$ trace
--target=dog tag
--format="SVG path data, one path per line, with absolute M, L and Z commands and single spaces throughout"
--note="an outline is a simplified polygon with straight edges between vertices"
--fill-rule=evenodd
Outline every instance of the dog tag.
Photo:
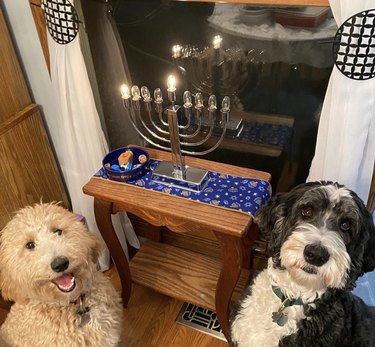
M 287 299 L 285 299 L 280 307 L 277 312 L 272 312 L 272 321 L 280 326 L 284 326 L 288 320 L 287 315 L 282 312 L 287 306 L 287 303 L 290 301 Z
M 82 316 L 81 314 L 79 327 L 82 327 L 86 325 L 90 320 L 90 314 L 88 313 L 84 313 Z
M 82 327 L 86 325 L 90 320 L 90 312 L 89 314 L 90 309 L 88 307 L 84 307 L 84 308 L 79 310 L 78 313 L 80 317 L 80 322 L 79 327 Z
M 284 326 L 288 320 L 287 315 L 281 312 L 272 312 L 272 321 L 280 326 Z

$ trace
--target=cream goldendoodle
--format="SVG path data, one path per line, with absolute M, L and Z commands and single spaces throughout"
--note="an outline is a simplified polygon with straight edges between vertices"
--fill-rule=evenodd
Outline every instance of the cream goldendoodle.
M 21 209 L 0 233 L 0 284 L 3 297 L 15 302 L 0 330 L 0 346 L 22 347 L 57 346 L 62 347 L 67 346 L 108 347 L 117 345 L 120 339 L 122 306 L 120 298 L 107 277 L 96 269 L 96 262 L 102 249 L 102 242 L 85 228 L 75 215 L 54 203 L 49 204 L 38 204 Z

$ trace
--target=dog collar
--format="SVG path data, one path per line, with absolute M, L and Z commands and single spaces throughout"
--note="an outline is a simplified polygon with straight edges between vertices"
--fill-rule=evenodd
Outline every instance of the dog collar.
M 287 307 L 293 306 L 296 305 L 304 305 L 304 304 L 301 299 L 295 299 L 291 300 L 285 297 L 280 288 L 272 285 L 272 289 L 275 295 L 280 299 L 282 303 L 277 312 L 272 312 L 272 321 L 280 326 L 281 326 L 285 325 L 288 319 L 288 318 L 287 314 L 283 313 L 283 310 Z
M 279 287 L 273 286 L 272 285 L 272 289 L 274 293 L 281 301 L 284 307 L 285 308 L 290 306 L 299 305 L 304 305 L 303 301 L 300 299 L 295 299 L 291 300 L 286 298 Z

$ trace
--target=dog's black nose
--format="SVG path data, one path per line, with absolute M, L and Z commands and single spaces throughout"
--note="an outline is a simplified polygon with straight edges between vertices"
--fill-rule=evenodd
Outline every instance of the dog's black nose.
M 52 271 L 58 272 L 56 273 L 62 272 L 68 268 L 69 264 L 69 259 L 64 256 L 57 256 L 51 263 L 51 268 L 54 270 Z
M 324 264 L 328 261 L 330 256 L 329 253 L 325 247 L 324 247 L 319 243 L 314 243 L 316 244 L 311 244 L 306 246 L 304 249 L 304 257 L 307 262 L 312 265 L 318 266 L 318 267 L 323 265 Z

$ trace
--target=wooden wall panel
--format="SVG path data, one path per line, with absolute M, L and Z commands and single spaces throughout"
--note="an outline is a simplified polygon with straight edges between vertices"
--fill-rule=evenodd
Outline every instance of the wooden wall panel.
M 0 124 L 31 103 L 31 101 L 24 79 L 21 69 L 16 56 L 2 12 L 0 10 L 0 60 L 1 64 L 0 69 Z
M 24 79 L 4 18 L 0 8 L 0 60 L 3 64 L 0 64 L 0 230 L 4 227 L 15 211 L 27 205 L 36 203 L 42 199 L 44 202 L 55 201 L 63 201 L 63 206 L 70 208 L 69 200 L 52 150 L 38 105 L 31 102 L 31 98 Z
M 32 114 L 23 121 L 0 136 L 0 171 L 1 183 L 0 192 L 0 205 L 6 206 L 8 212 L 7 216 L 0 215 L 0 229 L 2 229 L 8 220 L 11 212 L 17 210 L 22 207 L 42 200 L 46 202 L 63 200 L 63 206 L 69 207 L 69 203 L 65 193 L 59 173 L 39 111 L 36 108 L 36 112 Z

